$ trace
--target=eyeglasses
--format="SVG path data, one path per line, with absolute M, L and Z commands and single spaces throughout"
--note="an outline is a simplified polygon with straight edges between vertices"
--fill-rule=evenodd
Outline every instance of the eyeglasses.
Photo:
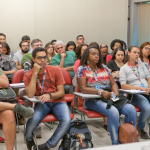
M 150 51 L 150 48 L 146 47 L 145 48 L 145 49 Z
M 38 56 L 37 59 L 40 60 L 44 59 L 45 61 L 47 58 L 47 56 L 43 56 L 42 58 L 42 56 Z
M 83 38 L 78 38 L 78 40 L 86 40 Z
M 29 45 L 22 45 L 22 47 L 29 47 Z
M 7 52 L 7 50 L 2 50 L 3 52 Z

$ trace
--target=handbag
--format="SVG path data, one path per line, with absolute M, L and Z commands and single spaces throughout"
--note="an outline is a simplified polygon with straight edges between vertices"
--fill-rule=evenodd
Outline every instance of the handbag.
M 109 109 L 111 106 L 112 105 L 116 107 L 118 109 L 122 108 L 126 103 L 130 103 L 130 102 L 123 94 L 119 93 L 119 97 L 118 95 L 119 100 L 114 102 L 115 101 L 113 101 L 110 99 L 106 99 L 102 97 L 101 98 L 97 98 L 94 100 L 101 100 L 107 103 L 106 109 Z M 110 92 L 111 92 L 111 89 L 103 89 Z
M 12 88 L 8 87 L 7 89 L 0 89 L 0 101 L 3 102 L 7 102 L 14 103 L 15 101 L 16 95 Z
M 131 123 L 126 123 L 120 126 L 119 125 L 118 133 L 119 141 L 121 144 L 128 143 L 139 142 L 138 138 L 140 134 L 140 129 L 138 135 L 137 132 L 136 128 L 132 125 L 132 121 Z

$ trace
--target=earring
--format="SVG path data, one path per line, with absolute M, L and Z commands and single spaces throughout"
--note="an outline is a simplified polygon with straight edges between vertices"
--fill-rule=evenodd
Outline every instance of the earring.
M 89 64 L 89 61 L 87 59 L 87 64 Z

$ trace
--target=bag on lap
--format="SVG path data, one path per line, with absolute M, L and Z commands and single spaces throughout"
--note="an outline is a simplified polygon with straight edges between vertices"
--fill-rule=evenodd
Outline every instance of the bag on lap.
M 137 136 L 137 131 L 135 127 L 130 123 L 126 123 L 120 126 L 119 127 L 118 135 L 119 133 L 118 138 L 119 136 L 119 142 L 122 144 L 128 143 L 139 142 L 138 137 L 140 135 L 140 131 Z
M 93 144 L 91 140 L 92 138 L 91 133 L 88 128 L 85 122 L 81 120 L 77 119 L 75 119 L 75 120 L 71 122 L 70 128 L 67 134 L 65 134 L 64 138 L 63 136 L 63 141 L 61 143 L 61 145 L 60 145 L 58 150 L 75 150 L 91 148 L 93 147 Z
M 15 102 L 16 95 L 14 91 L 13 92 L 13 88 L 12 90 L 9 86 L 7 89 L 0 89 L 0 101 L 3 102 L 8 102 L 12 103 Z

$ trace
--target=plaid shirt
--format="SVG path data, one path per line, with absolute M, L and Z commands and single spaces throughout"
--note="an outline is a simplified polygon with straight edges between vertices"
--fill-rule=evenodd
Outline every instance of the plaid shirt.
M 5 71 L 17 70 L 16 65 L 16 63 L 11 59 L 12 58 L 7 55 L 1 54 L 0 62 L 0 66 L 4 72 Z

